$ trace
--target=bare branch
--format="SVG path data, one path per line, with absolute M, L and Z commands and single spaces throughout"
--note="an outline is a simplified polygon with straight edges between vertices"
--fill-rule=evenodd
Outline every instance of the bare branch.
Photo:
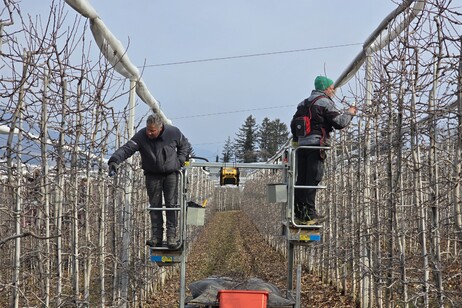
M 35 238 L 37 239 L 44 240 L 49 239 L 56 238 L 61 236 L 61 234 L 48 237 L 39 236 L 32 232 L 28 231 L 25 232 L 20 234 L 13 235 L 2 240 L 0 240 L 0 247 L 4 245 L 7 242 L 11 240 L 13 240 L 17 238 L 21 238 L 30 236 Z

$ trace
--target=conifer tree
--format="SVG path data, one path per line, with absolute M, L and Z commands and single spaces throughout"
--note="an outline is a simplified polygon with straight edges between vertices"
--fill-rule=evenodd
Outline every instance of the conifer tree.
M 229 135 L 225 143 L 222 153 L 222 162 L 226 162 L 225 163 L 232 161 L 234 158 L 234 145 Z
M 259 156 L 260 161 L 265 161 L 272 157 L 278 150 L 287 140 L 288 136 L 288 129 L 286 124 L 280 121 L 280 119 L 276 119 L 273 121 L 265 117 L 262 122 L 262 123 L 258 132 Z
M 236 153 L 236 157 L 237 161 L 246 163 L 253 162 L 257 162 L 257 154 L 256 150 L 257 138 L 258 127 L 256 123 L 256 119 L 251 115 L 245 120 L 245 123 L 241 127 L 236 135 L 235 143 Z

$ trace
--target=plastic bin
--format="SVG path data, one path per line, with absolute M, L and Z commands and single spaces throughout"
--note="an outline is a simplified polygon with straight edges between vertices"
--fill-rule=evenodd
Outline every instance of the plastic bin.
M 187 225 L 190 225 L 203 226 L 205 222 L 205 208 L 199 207 L 188 207 L 187 210 Z
M 267 199 L 269 203 L 272 203 L 287 202 L 287 188 L 286 184 L 278 183 L 274 184 L 268 184 L 267 187 Z
M 268 294 L 270 293 L 267 291 L 253 290 L 218 290 L 219 308 L 266 308 L 267 306 Z

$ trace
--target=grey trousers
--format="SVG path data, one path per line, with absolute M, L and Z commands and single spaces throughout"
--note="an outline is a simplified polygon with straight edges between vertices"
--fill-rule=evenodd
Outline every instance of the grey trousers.
M 317 186 L 322 179 L 324 174 L 324 158 L 319 149 L 301 149 L 297 151 L 297 164 L 298 174 L 296 182 L 296 185 L 305 186 Z M 294 212 L 296 218 L 305 219 L 311 215 L 316 214 L 316 195 L 317 189 L 303 189 L 299 188 L 295 190 L 295 201 Z
M 162 195 L 164 198 L 166 208 L 177 207 L 178 191 L 178 172 L 173 172 L 173 173 L 157 175 L 146 175 L 145 178 L 146 187 L 150 205 L 151 208 L 162 208 L 163 205 L 162 200 Z M 151 226 L 151 238 L 154 239 L 162 240 L 163 236 L 163 218 L 162 211 L 158 210 L 150 210 Z M 167 237 L 176 236 L 177 221 L 178 211 L 166 211 L 166 220 Z

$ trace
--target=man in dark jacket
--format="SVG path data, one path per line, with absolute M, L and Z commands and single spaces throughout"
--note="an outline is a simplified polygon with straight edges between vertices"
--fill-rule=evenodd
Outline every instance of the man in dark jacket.
M 299 116 L 302 111 L 310 110 L 311 120 L 311 132 L 305 136 L 296 137 L 294 129 L 291 124 L 294 141 L 298 141 L 298 146 L 324 146 L 329 144 L 330 133 L 335 129 L 340 129 L 345 128 L 356 114 L 356 107 L 350 106 L 347 111 L 343 113 L 336 108 L 332 98 L 335 94 L 335 91 L 332 80 L 323 76 L 317 76 L 315 80 L 315 90 L 312 91 L 311 96 L 300 103 L 297 107 L 297 112 L 294 117 Z M 303 148 L 297 150 L 297 176 L 296 185 L 305 186 L 317 186 L 322 179 L 324 172 L 324 164 L 325 154 L 324 150 L 318 149 L 313 149 Z M 324 217 L 318 215 L 315 207 L 316 189 L 298 188 L 295 191 L 295 199 L 294 216 L 300 224 L 307 221 L 310 223 L 322 221 Z
M 150 205 L 151 208 L 162 208 L 162 193 L 167 208 L 175 207 L 177 199 L 178 172 L 183 165 L 191 151 L 191 147 L 187 139 L 177 127 L 163 123 L 162 118 L 157 114 L 152 114 L 147 118 L 146 127 L 137 132 L 129 141 L 118 149 L 111 157 L 108 162 L 110 174 L 117 171 L 118 165 L 138 151 L 140 152 L 142 168 L 144 171 L 146 187 Z M 154 246 L 161 246 L 163 237 L 163 220 L 162 211 L 158 210 L 150 210 L 151 226 L 151 240 L 147 240 L 147 245 Z M 177 211 L 166 211 L 167 246 L 174 248 L 177 244 L 176 230 L 177 226 Z

